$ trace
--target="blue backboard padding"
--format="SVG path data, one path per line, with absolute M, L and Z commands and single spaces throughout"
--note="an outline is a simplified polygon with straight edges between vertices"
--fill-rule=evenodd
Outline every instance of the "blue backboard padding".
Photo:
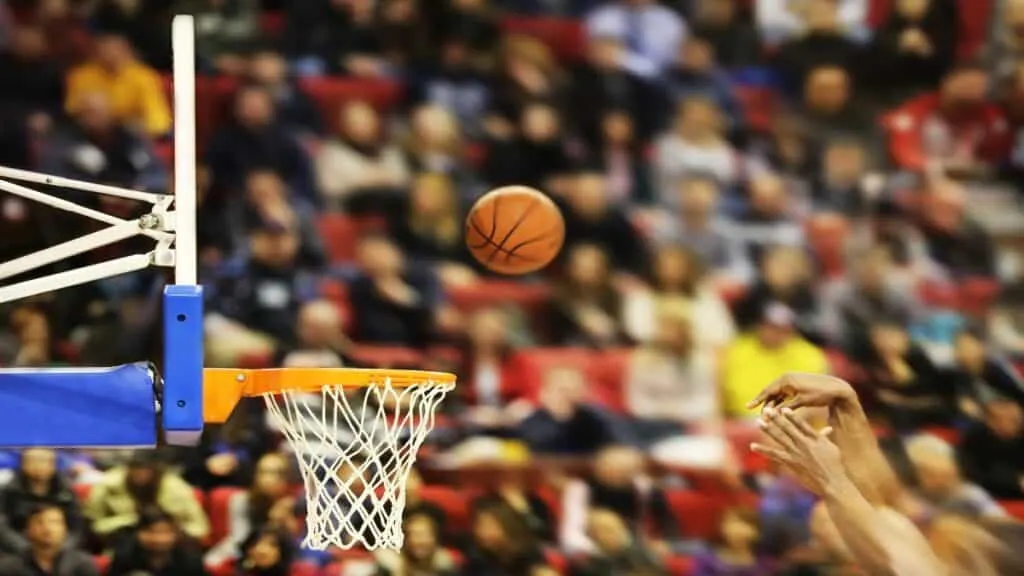
M 152 374 L 146 364 L 134 364 L 111 368 L 0 369 L 0 446 L 95 447 L 140 447 L 156 445 L 156 413 Z
M 167 443 L 178 445 L 194 445 L 198 443 L 203 427 L 203 295 L 201 286 L 181 285 L 169 285 L 164 288 L 164 394 L 162 423 Z

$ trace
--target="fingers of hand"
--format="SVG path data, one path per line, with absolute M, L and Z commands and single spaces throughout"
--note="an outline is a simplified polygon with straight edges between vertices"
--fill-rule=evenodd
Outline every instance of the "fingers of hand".
M 766 411 L 765 418 L 767 418 L 768 424 L 766 431 L 776 429 L 781 436 L 785 438 L 786 443 L 791 446 L 797 446 L 806 443 L 808 436 L 802 429 L 797 426 L 797 420 L 792 416 L 793 412 L 788 408 Z
M 758 420 L 758 424 L 764 434 L 782 449 L 788 451 L 793 451 L 795 447 L 794 439 L 781 428 L 777 410 L 773 408 L 767 408 Z
M 801 434 L 806 438 L 812 438 L 817 436 L 818 434 L 805 419 L 797 415 L 795 411 L 787 407 L 782 409 L 782 418 L 786 423 L 787 427 Z
M 781 449 L 766 444 L 758 443 L 753 443 L 749 446 L 753 452 L 760 454 L 779 464 L 786 464 L 790 463 L 792 459 L 788 453 Z

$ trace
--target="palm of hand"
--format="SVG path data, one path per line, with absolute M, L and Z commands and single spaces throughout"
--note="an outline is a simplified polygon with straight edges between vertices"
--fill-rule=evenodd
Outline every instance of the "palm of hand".
M 769 408 L 764 411 L 764 418 L 758 423 L 772 444 L 754 444 L 751 449 L 766 456 L 787 470 L 806 488 L 817 495 L 822 495 L 832 481 L 845 473 L 839 448 L 828 439 L 829 429 L 819 431 L 815 430 L 792 410 L 787 408 L 780 410 Z

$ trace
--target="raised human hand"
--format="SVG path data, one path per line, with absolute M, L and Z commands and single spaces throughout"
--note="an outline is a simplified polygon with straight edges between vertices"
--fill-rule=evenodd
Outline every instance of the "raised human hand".
M 827 437 L 831 432 L 830 428 L 815 430 L 811 425 L 789 408 L 778 409 L 770 407 L 765 409 L 759 422 L 760 427 L 771 443 L 755 443 L 750 446 L 752 450 L 767 457 L 790 472 L 805 488 L 820 496 L 838 479 L 846 475 L 839 448 Z
M 856 393 L 848 382 L 833 376 L 807 373 L 791 373 L 778 378 L 746 405 L 751 409 L 759 407 L 766 408 L 785 406 L 794 409 L 808 407 L 831 407 L 839 403 L 856 400 Z

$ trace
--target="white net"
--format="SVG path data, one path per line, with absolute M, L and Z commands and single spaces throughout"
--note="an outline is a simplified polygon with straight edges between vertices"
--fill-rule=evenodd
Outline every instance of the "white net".
M 393 386 L 389 378 L 357 389 L 327 385 L 319 392 L 288 391 L 264 395 L 267 407 L 296 454 L 305 490 L 307 532 L 303 545 L 319 551 L 334 546 L 344 549 L 360 547 L 372 550 L 382 548 L 401 548 L 403 541 L 402 521 L 405 504 L 405 483 L 424 439 L 434 426 L 434 412 L 455 384 L 426 381 L 408 386 Z

